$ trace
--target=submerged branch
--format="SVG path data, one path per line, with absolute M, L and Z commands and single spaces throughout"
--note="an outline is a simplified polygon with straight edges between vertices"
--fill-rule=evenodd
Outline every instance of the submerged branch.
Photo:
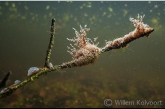
M 49 64 L 50 62 L 50 57 L 52 49 L 54 44 L 55 34 L 55 18 L 53 18 L 51 24 L 50 34 L 51 38 L 50 36 L 50 41 L 48 47 L 46 56 L 45 60 L 45 64 L 44 67 L 50 68 Z
M 0 95 L 0 99 L 5 97 L 11 94 L 18 89 L 24 86 L 28 83 L 34 81 L 34 79 L 36 79 L 40 76 L 52 71 L 57 71 L 61 69 L 68 68 L 78 67 L 82 66 L 87 65 L 94 62 L 100 54 L 109 51 L 113 49 L 118 49 L 122 47 L 124 47 L 129 43 L 141 37 L 147 36 L 154 31 L 154 29 L 143 23 L 142 20 L 145 17 L 143 16 L 139 16 L 139 14 L 137 19 L 131 18 L 130 19 L 130 20 L 134 25 L 136 27 L 134 31 L 131 32 L 123 37 L 115 39 L 116 40 L 106 42 L 106 43 L 105 47 L 101 48 L 98 47 L 98 43 L 96 43 L 97 38 L 93 39 L 95 40 L 93 41 L 89 38 L 86 37 L 87 33 L 90 29 L 85 25 L 84 28 L 80 26 L 80 33 L 75 29 L 74 28 L 76 36 L 74 39 L 68 39 L 69 41 L 74 42 L 76 47 L 74 47 L 71 43 L 71 47 L 68 47 L 69 50 L 68 51 L 72 56 L 73 60 L 64 63 L 60 65 L 56 65 L 54 66 L 49 62 L 50 58 L 51 50 L 53 46 L 54 42 L 55 28 L 55 21 L 54 17 L 52 20 L 51 27 L 51 35 L 49 44 L 46 57 L 45 60 L 45 64 L 43 68 L 39 68 L 33 67 L 29 69 L 28 74 L 28 78 L 21 82 L 17 82 L 10 86 L 1 90 Z
M 127 46 L 127 44 L 141 37 L 145 37 L 143 36 L 149 37 L 150 33 L 151 33 L 155 30 L 154 29 L 150 27 L 146 24 L 145 25 L 142 21 L 144 17 L 144 14 L 143 16 L 139 16 L 138 14 L 137 20 L 133 18 L 130 18 L 130 20 L 134 25 L 136 27 L 134 31 L 133 31 L 128 34 L 127 34 L 123 37 L 115 39 L 116 40 L 106 42 L 106 46 L 102 48 L 101 52 L 103 53 L 104 52 L 109 51 L 113 49 L 117 49 L 122 48 Z
M 28 77 L 23 81 L 18 83 L 15 83 L 11 85 L 6 88 L 2 89 L 2 91 L 0 93 L 0 99 L 12 94 L 14 92 L 18 89 L 26 85 L 27 83 L 32 82 L 36 79 L 40 78 L 38 77 L 40 76 L 45 74 L 45 73 L 58 70 L 60 67 L 56 66 L 54 66 L 54 67 L 50 69 L 48 68 L 42 68 L 42 70 L 41 70 L 33 75 L 32 75 Z
M 123 37 L 115 39 L 114 41 L 110 41 L 106 42 L 106 43 L 105 47 L 101 48 L 98 47 L 98 43 L 96 43 L 96 37 L 93 42 L 91 39 L 86 37 L 87 31 L 89 31 L 89 28 L 85 28 L 88 27 L 85 25 L 83 29 L 80 24 L 80 33 L 75 29 L 76 38 L 72 39 L 67 39 L 70 41 L 74 42 L 76 46 L 75 48 L 72 44 L 70 48 L 69 46 L 68 49 L 71 51 L 67 51 L 72 55 L 73 60 L 68 62 L 63 63 L 61 66 L 61 68 L 67 68 L 78 67 L 89 64 L 94 62 L 100 54 L 111 50 L 114 49 L 118 49 L 124 47 L 128 46 L 126 45 L 128 44 L 136 39 L 140 38 L 141 37 L 147 36 L 148 37 L 150 33 L 151 33 L 155 30 L 154 29 L 150 27 L 146 24 L 145 25 L 142 21 L 144 17 L 145 16 L 140 16 L 138 15 L 137 19 L 131 18 L 130 19 L 130 20 L 134 25 L 136 27 L 134 31 L 131 32 Z M 76 47 L 78 48 L 80 49 L 76 49 Z
M 6 86 L 6 83 L 9 78 L 10 74 L 11 76 L 11 71 L 9 71 L 0 82 L 0 89 Z

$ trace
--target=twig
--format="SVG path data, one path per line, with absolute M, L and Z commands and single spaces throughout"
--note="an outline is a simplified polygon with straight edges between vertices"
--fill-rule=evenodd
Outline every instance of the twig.
M 55 18 L 52 19 L 52 20 L 50 32 L 52 32 L 50 34 L 51 38 L 50 36 L 50 41 L 48 47 L 46 56 L 45 60 L 45 64 L 44 67 L 50 68 L 49 64 L 50 62 L 50 57 L 52 49 L 54 44 L 55 34 Z
M 75 29 L 76 38 L 67 40 L 74 42 L 78 49 L 72 45 L 70 45 L 72 46 L 67 48 L 69 49 L 68 51 L 72 56 L 73 60 L 64 63 L 60 65 L 50 66 L 50 61 L 49 63 L 50 58 L 51 50 L 53 46 L 54 42 L 55 26 L 55 21 L 54 17 L 52 20 L 51 27 L 51 35 L 49 44 L 46 57 L 45 60 L 45 64 L 43 68 L 38 68 L 40 69 L 34 72 L 30 75 L 23 81 L 19 83 L 16 83 L 4 89 L 0 92 L 0 99 L 5 97 L 11 94 L 19 88 L 23 87 L 24 86 L 28 83 L 34 81 L 34 79 L 36 79 L 40 76 L 46 73 L 53 71 L 57 71 L 60 69 L 69 68 L 78 67 L 92 63 L 96 60 L 99 55 L 107 51 L 109 51 L 113 49 L 117 49 L 123 47 L 124 47 L 129 43 L 133 41 L 138 38 L 146 36 L 148 37 L 150 33 L 151 33 L 155 30 L 154 29 L 143 23 L 142 20 L 144 17 L 145 16 L 140 16 L 138 15 L 137 19 L 130 18 L 130 20 L 134 25 L 136 27 L 135 30 L 131 32 L 123 37 L 115 39 L 114 41 L 107 41 L 105 47 L 101 48 L 98 47 L 98 43 L 96 43 L 96 37 L 93 42 L 92 40 L 86 37 L 87 31 L 91 30 L 85 25 L 83 29 L 80 25 L 80 33 Z
M 47 68 L 42 68 L 42 70 L 37 73 L 36 74 L 31 76 L 27 78 L 23 81 L 19 83 L 15 84 L 13 84 L 11 85 L 6 88 L 2 89 L 3 91 L 4 92 L 1 91 L 0 95 L 0 99 L 12 94 L 14 92 L 18 89 L 26 85 L 27 83 L 32 82 L 36 79 L 40 78 L 38 77 L 40 76 L 45 74 L 45 73 L 58 70 L 60 68 L 57 66 L 53 66 L 55 67 L 51 69 Z
M 102 48 L 101 52 L 103 53 L 104 52 L 109 51 L 113 49 L 116 49 L 126 47 L 128 43 L 129 43 L 135 40 L 136 39 L 140 38 L 141 37 L 145 37 L 143 36 L 149 37 L 150 33 L 154 31 L 154 29 L 150 27 L 146 24 L 145 25 L 142 21 L 144 17 L 144 14 L 143 16 L 139 16 L 138 14 L 137 20 L 133 18 L 130 18 L 130 20 L 134 25 L 136 27 L 135 30 L 124 36 L 125 37 L 118 38 L 112 41 L 108 41 L 106 44 L 106 46 Z
M 133 41 L 138 38 L 146 36 L 148 37 L 150 33 L 154 31 L 154 29 L 150 27 L 146 24 L 145 25 L 142 21 L 144 17 L 145 16 L 140 16 L 138 15 L 137 19 L 131 18 L 130 19 L 130 20 L 134 25 L 136 27 L 134 31 L 131 32 L 123 37 L 115 39 L 114 41 L 110 41 L 106 42 L 106 43 L 105 47 L 101 48 L 98 47 L 98 43 L 96 43 L 96 37 L 93 42 L 91 39 L 86 37 L 87 31 L 91 30 L 88 28 L 86 28 L 86 24 L 83 29 L 80 24 L 80 34 L 76 29 L 72 28 L 75 30 L 76 37 L 73 39 L 67 39 L 70 41 L 74 42 L 78 49 L 71 44 L 71 45 L 72 46 L 67 48 L 71 51 L 67 51 L 72 55 L 73 60 L 72 61 L 63 63 L 60 67 L 63 68 L 67 68 L 78 67 L 89 64 L 94 62 L 100 54 L 113 49 L 118 49 L 125 46 L 132 41 Z
M 47 51 L 47 55 L 46 55 L 44 68 L 40 68 L 40 70 L 36 72 L 32 72 L 32 74 L 28 76 L 29 77 L 24 80 L 24 81 L 17 83 L 15 83 L 11 85 L 6 88 L 2 89 L 0 92 L 0 99 L 5 97 L 11 94 L 17 90 L 17 89 L 22 87 L 26 85 L 27 83 L 32 82 L 40 76 L 48 72 L 57 70 L 59 69 L 58 66 L 55 66 L 50 68 L 49 59 L 50 61 L 51 50 L 53 47 L 54 42 L 55 28 L 55 18 L 53 18 L 51 22 L 51 27 L 50 32 L 51 32 L 50 36 L 51 34 L 49 45 Z
M 6 83 L 9 78 L 10 74 L 11 76 L 11 71 L 9 71 L 0 82 L 0 89 L 6 86 Z

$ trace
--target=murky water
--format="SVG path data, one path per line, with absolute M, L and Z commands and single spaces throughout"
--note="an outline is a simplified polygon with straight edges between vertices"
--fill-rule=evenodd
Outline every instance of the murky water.
M 71 38 L 76 37 L 73 28 L 79 29 L 80 23 L 83 27 L 86 23 L 90 30 L 87 35 L 92 39 L 98 36 L 99 47 L 103 47 L 105 44 L 105 40 L 112 40 L 125 35 L 134 30 L 134 26 L 129 20 L 130 17 L 136 18 L 138 14 L 145 15 L 144 22 L 156 30 L 148 38 L 144 37 L 131 42 L 127 48 L 115 50 L 102 54 L 95 63 L 85 66 L 77 68 L 65 69 L 58 72 L 52 72 L 45 76 L 41 76 L 40 78 L 20 89 L 8 97 L 0 100 L 0 107 L 108 107 L 104 105 L 105 99 L 111 99 L 113 102 L 111 107 L 165 107 L 165 57 L 164 44 L 165 40 L 164 31 L 165 2 L 146 2 L 113 2 L 109 1 L 105 2 L 86 2 L 88 1 L 80 2 L 32 2 L 9 2 L 0 2 L 0 65 L 0 79 L 2 79 L 6 72 L 11 71 L 13 72 L 8 82 L 8 85 L 12 84 L 17 79 L 21 81 L 27 77 L 27 72 L 30 67 L 42 67 L 44 64 L 46 52 L 49 41 L 50 33 L 49 34 L 51 20 L 54 16 L 56 19 L 56 29 L 55 42 L 51 57 L 51 61 L 55 66 L 71 60 L 72 59 L 70 55 L 67 51 L 67 47 L 71 43 L 65 38 Z M 141 104 L 146 101 L 149 102 L 156 102 L 163 101 L 159 104 Z M 128 103 L 122 104 L 117 104 L 116 100 L 124 100 Z M 139 105 L 137 100 L 142 101 Z M 109 100 L 107 104 L 111 104 Z M 129 103 L 134 102 L 134 105 Z

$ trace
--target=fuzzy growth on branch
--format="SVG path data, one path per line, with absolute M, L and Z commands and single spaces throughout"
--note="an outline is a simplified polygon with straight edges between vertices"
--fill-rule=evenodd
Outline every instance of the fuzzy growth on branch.
M 124 47 L 129 43 L 141 37 L 147 36 L 155 30 L 142 22 L 144 16 L 140 16 L 138 15 L 137 19 L 131 18 L 130 17 L 130 21 L 134 24 L 135 28 L 136 29 L 128 34 L 127 34 L 120 38 L 114 39 L 116 40 L 106 42 L 106 44 L 103 48 L 99 48 L 98 45 L 97 41 L 96 43 L 97 37 L 96 39 L 95 37 L 93 42 L 90 38 L 87 38 L 87 32 L 90 30 L 86 25 L 83 27 L 80 26 L 80 33 L 75 29 L 73 28 L 75 32 L 76 36 L 76 37 L 72 39 L 67 39 L 70 41 L 74 43 L 74 47 L 71 43 L 70 47 L 68 47 L 68 51 L 71 55 L 73 59 L 71 61 L 63 63 L 64 64 L 53 66 L 51 62 L 50 64 L 50 57 L 51 51 L 53 47 L 54 43 L 55 27 L 55 20 L 53 17 L 51 24 L 51 28 L 50 41 L 48 47 L 46 56 L 45 61 L 44 67 L 40 68 L 35 67 L 31 67 L 28 71 L 28 77 L 24 80 L 22 82 L 18 81 L 11 85 L 6 88 L 2 89 L 0 92 L 0 99 L 5 97 L 11 94 L 18 89 L 24 86 L 28 83 L 34 81 L 34 79 L 38 79 L 39 77 L 40 76 L 52 71 L 57 71 L 60 69 L 68 68 L 79 67 L 85 65 L 87 65 L 94 62 L 100 54 L 111 50 L 120 48 Z M 4 80 L 4 82 L 2 80 L 1 84 L 2 82 L 2 87 L 4 83 L 5 83 L 8 77 L 7 75 Z
M 141 16 L 138 15 L 137 19 L 131 18 L 130 19 L 130 20 L 134 25 L 136 27 L 134 31 L 131 32 L 123 37 L 115 39 L 116 40 L 106 42 L 106 43 L 105 47 L 101 48 L 98 47 L 98 43 L 96 43 L 97 38 L 93 39 L 95 40 L 93 41 L 89 38 L 87 38 L 87 32 L 91 29 L 87 28 L 86 29 L 86 24 L 83 29 L 80 24 L 80 34 L 76 29 L 72 28 L 75 30 L 76 38 L 72 39 L 67 39 L 70 41 L 74 42 L 78 49 L 76 49 L 71 43 L 71 47 L 69 47 L 67 48 L 71 51 L 67 51 L 72 55 L 73 60 L 69 62 L 64 63 L 59 67 L 64 68 L 70 68 L 79 66 L 86 65 L 90 63 L 93 63 L 96 58 L 97 60 L 97 58 L 100 54 L 113 49 L 118 49 L 124 47 L 126 47 L 128 43 L 135 40 L 136 39 L 144 36 L 148 37 L 150 33 L 154 31 L 154 29 L 150 27 L 146 24 L 145 25 L 142 21 L 145 15 Z
M 64 68 L 70 68 L 79 66 L 86 65 L 90 63 L 93 63 L 98 56 L 100 54 L 101 50 L 98 46 L 97 48 L 98 43 L 96 43 L 97 38 L 93 39 L 95 40 L 93 41 L 89 38 L 87 38 L 87 31 L 91 30 L 89 28 L 85 28 L 88 26 L 85 25 L 83 29 L 80 24 L 80 34 L 76 29 L 72 28 L 75 30 L 76 37 L 74 39 L 70 39 L 66 38 L 70 41 L 74 42 L 76 47 L 74 47 L 71 43 L 70 46 L 72 47 L 68 47 L 69 50 L 68 51 L 72 56 L 73 60 L 69 62 L 64 63 L 59 67 Z
M 146 36 L 147 37 L 148 37 L 150 33 L 154 31 L 154 29 L 150 27 L 146 24 L 145 24 L 142 22 L 145 15 L 141 16 L 140 17 L 139 13 L 137 19 L 131 18 L 130 19 L 130 20 L 134 25 L 136 27 L 134 31 L 133 31 L 128 34 L 124 35 L 124 37 L 118 38 L 112 41 L 110 41 L 106 42 L 106 46 L 102 48 L 101 52 L 104 52 L 109 51 L 113 49 L 116 49 L 126 47 L 128 43 L 132 42 L 133 41 L 138 38 Z

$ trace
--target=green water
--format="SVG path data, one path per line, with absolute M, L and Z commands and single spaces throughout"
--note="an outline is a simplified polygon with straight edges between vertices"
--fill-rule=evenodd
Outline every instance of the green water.
M 13 84 L 15 80 L 24 80 L 27 76 L 27 72 L 30 67 L 43 67 L 50 35 L 50 26 L 51 20 L 54 16 L 56 19 L 56 27 L 55 42 L 50 61 L 55 65 L 58 65 L 73 59 L 67 51 L 67 47 L 71 43 L 65 38 L 72 38 L 76 36 L 72 28 L 76 28 L 79 32 L 79 25 L 86 25 L 91 29 L 86 36 L 92 39 L 98 36 L 99 47 L 103 47 L 105 44 L 105 40 L 114 40 L 114 39 L 125 35 L 134 30 L 134 26 L 129 20 L 130 17 L 136 18 L 139 13 L 141 15 L 146 14 L 143 21 L 156 30 L 148 38 L 144 37 L 131 42 L 127 48 L 114 50 L 103 54 L 97 59 L 95 63 L 85 66 L 77 68 L 65 69 L 58 72 L 53 72 L 49 73 L 45 76 L 42 76 L 38 79 L 13 93 L 12 95 L 0 100 L 0 107 L 24 107 L 28 108 L 33 107 L 105 107 L 104 102 L 105 99 L 111 99 L 113 103 L 111 107 L 165 107 L 165 53 L 164 49 L 165 43 L 164 29 L 165 23 L 164 19 L 165 13 L 165 2 L 146 2 L 148 1 L 142 2 L 114 2 L 110 1 L 104 2 L 96 1 L 98 2 L 59 2 L 55 1 L 47 2 L 13 2 L 0 2 L 0 80 L 8 71 L 12 71 L 12 74 L 6 85 Z M 143 100 L 155 102 L 162 101 L 161 104 L 153 105 L 138 105 L 136 100 L 145 101 Z M 136 102 L 132 105 L 119 105 L 115 103 L 116 100 L 123 100 Z

